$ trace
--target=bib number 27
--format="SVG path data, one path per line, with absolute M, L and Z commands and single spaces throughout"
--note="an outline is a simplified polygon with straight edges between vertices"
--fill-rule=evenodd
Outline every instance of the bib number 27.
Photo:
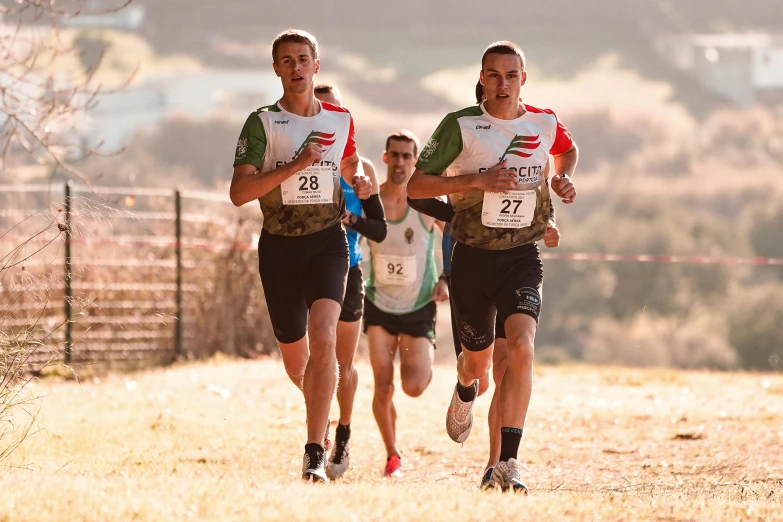
M 489 192 L 485 192 L 482 209 L 482 216 L 481 220 L 483 225 L 492 228 L 522 228 L 531 226 L 534 217 L 537 204 L 537 195 L 535 190 L 512 190 L 508 194 Z

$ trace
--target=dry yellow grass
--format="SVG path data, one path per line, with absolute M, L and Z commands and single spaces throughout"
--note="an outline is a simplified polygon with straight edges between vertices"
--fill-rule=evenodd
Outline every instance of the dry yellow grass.
M 80 383 L 47 380 L 36 383 L 34 391 L 43 395 L 37 432 L 12 457 L 13 468 L 0 470 L 0 521 L 74 520 L 510 520 L 514 515 L 533 520 L 783 520 L 783 376 L 704 373 L 583 367 L 539 367 L 536 371 L 534 398 L 520 454 L 529 468 L 529 498 L 480 492 L 477 487 L 487 450 L 485 419 L 490 397 L 479 398 L 475 430 L 463 446 L 450 441 L 444 431 L 444 414 L 454 381 L 454 370 L 449 366 L 438 367 L 432 385 L 419 400 L 398 396 L 398 430 L 407 472 L 396 483 L 380 479 L 385 456 L 370 410 L 371 382 L 369 366 L 360 364 L 360 388 L 353 427 L 352 468 L 340 484 L 315 486 L 299 483 L 304 430 L 304 403 L 275 359 L 252 361 L 210 361 Z

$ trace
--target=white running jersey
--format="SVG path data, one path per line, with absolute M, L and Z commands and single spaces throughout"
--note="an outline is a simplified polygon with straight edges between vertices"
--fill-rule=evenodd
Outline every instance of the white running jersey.
M 300 236 L 320 231 L 340 221 L 345 209 L 344 198 L 340 183 L 341 172 L 340 167 L 341 160 L 356 153 L 353 122 L 350 114 L 346 109 L 322 102 L 319 113 L 311 117 L 298 116 L 287 111 L 278 103 L 257 110 L 248 117 L 237 144 L 234 165 L 251 164 L 257 167 L 262 173 L 271 171 L 295 159 L 308 143 L 318 143 L 326 149 L 321 161 L 292 176 L 259 200 L 264 216 L 263 229 L 270 233 L 287 236 Z
M 387 220 L 387 236 L 381 244 L 368 240 L 370 252 L 370 274 L 365 284 L 366 296 L 381 311 L 392 314 L 406 314 L 421 309 L 432 301 L 432 294 L 437 281 L 434 251 L 434 229 L 428 229 L 422 219 L 421 214 L 406 206 L 406 213 L 400 221 Z
M 525 105 L 526 113 L 512 120 L 497 119 L 488 114 L 483 104 L 464 109 L 446 116 L 421 152 L 416 167 L 426 173 L 436 175 L 459 175 L 486 171 L 503 160 L 507 161 L 506 167 L 518 173 L 517 189 L 506 194 L 484 192 L 477 189 L 451 194 L 450 199 L 456 212 L 450 226 L 456 240 L 473 247 L 492 250 L 508 249 L 538 240 L 544 235 L 549 219 L 551 205 L 548 186 L 543 174 L 550 154 L 557 155 L 566 152 L 572 145 L 571 137 L 552 111 Z

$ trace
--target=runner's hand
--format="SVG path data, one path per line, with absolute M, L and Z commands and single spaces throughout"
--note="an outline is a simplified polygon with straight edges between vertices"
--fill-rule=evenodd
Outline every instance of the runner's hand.
M 358 199 L 364 200 L 369 198 L 372 192 L 372 185 L 368 177 L 364 175 L 357 174 L 353 178 L 353 187 L 356 195 Z
M 551 178 L 551 187 L 552 189 L 558 197 L 562 198 L 562 202 L 566 204 L 570 204 L 574 202 L 577 192 L 569 176 L 567 175 L 556 175 Z
M 477 175 L 477 188 L 487 192 L 497 192 L 507 194 L 509 190 L 513 190 L 518 184 L 518 173 L 512 169 L 504 168 L 508 161 L 504 160 L 493 167 L 484 172 Z
M 448 287 L 444 279 L 439 279 L 433 291 L 432 297 L 433 301 L 437 302 L 441 302 L 448 301 L 449 298 Z
M 546 247 L 550 248 L 554 248 L 558 246 L 560 241 L 560 234 L 559 230 L 555 224 L 550 222 L 545 233 L 544 238 L 544 242 Z
M 321 146 L 315 143 L 307 143 L 296 159 L 298 163 L 298 170 L 300 171 L 312 165 L 313 162 L 321 161 L 325 149 Z

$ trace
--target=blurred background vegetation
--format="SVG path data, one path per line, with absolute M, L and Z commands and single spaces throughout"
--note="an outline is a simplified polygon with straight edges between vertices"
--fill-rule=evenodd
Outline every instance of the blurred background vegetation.
M 479 10 L 473 2 L 314 2 L 252 1 L 137 0 L 118 17 L 64 23 L 61 34 L 82 52 L 60 68 L 90 71 L 106 87 L 118 86 L 133 75 L 127 88 L 100 96 L 98 105 L 81 124 L 84 142 L 118 154 L 112 157 L 88 157 L 76 163 L 89 179 L 98 184 L 227 191 L 236 139 L 245 117 L 256 108 L 276 101 L 280 87 L 271 70 L 270 43 L 277 32 L 291 25 L 312 31 L 321 43 L 323 80 L 338 84 L 355 119 L 360 153 L 373 161 L 384 178 L 380 157 L 386 135 L 400 127 L 411 128 L 424 142 L 446 112 L 470 105 L 484 47 L 496 39 L 511 39 L 527 53 L 529 78 L 522 94 L 526 104 L 553 109 L 573 134 L 582 154 L 575 178 L 580 193 L 575 206 L 556 205 L 563 238 L 559 252 L 752 257 L 783 257 L 783 13 L 777 0 L 738 2 L 730 0 L 636 0 L 521 2 L 501 0 Z M 723 264 L 701 265 L 547 260 L 543 314 L 537 341 L 539 360 L 553 363 L 576 360 L 605 364 L 781 371 L 783 362 L 783 267 Z M 49 181 L 52 167 L 21 161 L 1 173 L 3 184 Z M 229 260 L 261 296 L 252 255 Z M 206 338 L 231 329 L 229 312 Z M 251 337 L 253 320 L 244 319 L 242 335 Z M 241 290 L 224 280 L 226 296 Z M 267 338 L 263 351 L 275 350 Z M 248 339 L 249 352 L 259 343 Z

